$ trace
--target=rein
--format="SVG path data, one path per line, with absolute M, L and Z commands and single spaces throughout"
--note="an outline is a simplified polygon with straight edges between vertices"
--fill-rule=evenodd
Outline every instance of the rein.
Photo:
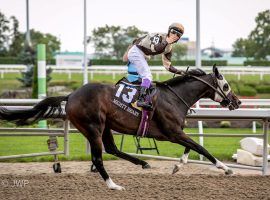
M 185 104 L 187 108 L 190 108 L 192 106 L 189 106 L 187 102 L 174 91 L 173 88 L 166 83 L 164 85 L 176 96 Z
M 216 80 L 216 79 L 212 73 L 211 75 L 212 77 L 216 86 L 220 89 L 219 90 L 212 85 L 206 81 L 196 76 L 188 74 L 184 74 L 187 76 L 191 77 L 204 83 L 210 87 L 222 97 L 227 101 L 231 103 L 231 102 L 227 97 L 223 91 L 221 89 Z M 175 92 L 173 88 L 166 83 L 164 85 L 179 99 L 185 104 L 188 109 L 192 106 L 189 106 L 187 102 Z M 191 111 L 195 112 L 195 111 L 191 109 Z

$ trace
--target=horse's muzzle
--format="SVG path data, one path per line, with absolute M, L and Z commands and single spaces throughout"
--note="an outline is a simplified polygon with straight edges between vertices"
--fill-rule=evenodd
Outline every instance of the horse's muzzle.
M 225 99 L 219 104 L 223 107 L 228 107 L 230 111 L 231 110 L 238 109 L 241 104 L 241 102 L 236 95 L 231 92 L 227 95 L 227 99 Z

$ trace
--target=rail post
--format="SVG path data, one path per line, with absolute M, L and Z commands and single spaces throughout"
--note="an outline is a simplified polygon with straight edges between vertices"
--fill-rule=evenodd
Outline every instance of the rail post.
M 38 68 L 37 66 L 38 72 L 38 98 L 41 99 L 45 98 L 46 96 L 46 49 L 45 44 L 38 44 L 37 47 L 37 52 Z M 47 122 L 44 120 L 39 122 L 39 127 L 42 128 L 46 128 L 47 126 Z

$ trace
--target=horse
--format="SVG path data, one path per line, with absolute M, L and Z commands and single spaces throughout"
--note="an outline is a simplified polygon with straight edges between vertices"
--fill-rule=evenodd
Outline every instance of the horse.
M 112 130 L 123 134 L 136 135 L 138 127 L 140 123 L 140 119 L 127 112 L 120 108 L 112 102 L 116 88 L 112 85 L 97 83 L 88 83 L 70 94 L 66 96 L 48 97 L 38 103 L 32 109 L 16 110 L 10 110 L 0 106 L 0 120 L 4 120 L 13 122 L 19 125 L 31 124 L 40 120 L 51 118 L 56 118 L 56 113 L 66 112 L 66 117 L 85 137 L 89 141 L 91 148 L 92 162 L 95 167 L 110 189 L 117 190 L 124 190 L 125 188 L 113 182 L 104 167 L 102 157 L 102 143 L 106 152 L 131 162 L 137 165 L 141 165 L 144 170 L 151 166 L 145 161 L 127 154 L 118 150 L 112 134 Z M 222 107 L 228 107 L 230 110 L 237 109 L 241 103 L 234 93 L 223 75 L 219 73 L 218 69 L 214 64 L 212 73 L 206 74 L 203 70 L 197 69 L 186 71 L 185 75 L 175 77 L 163 82 L 156 82 L 157 97 L 156 102 L 156 106 L 149 124 L 147 137 L 154 138 L 160 141 L 168 141 L 182 145 L 185 147 L 184 153 L 180 159 L 180 163 L 186 164 L 190 150 L 193 150 L 209 159 L 216 167 L 225 171 L 225 174 L 233 174 L 232 170 L 212 155 L 203 147 L 195 142 L 183 131 L 186 117 L 191 106 L 195 104 L 200 98 L 209 98 L 214 101 L 219 102 Z M 65 101 L 65 111 L 60 107 Z M 176 166 L 174 173 L 178 170 Z

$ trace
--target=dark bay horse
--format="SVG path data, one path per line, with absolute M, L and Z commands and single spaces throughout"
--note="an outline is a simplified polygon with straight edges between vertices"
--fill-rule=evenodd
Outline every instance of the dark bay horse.
M 125 134 L 136 135 L 140 120 L 134 116 L 116 106 L 112 101 L 115 94 L 115 87 L 110 85 L 94 83 L 92 84 L 87 84 L 67 96 L 49 97 L 36 104 L 32 109 L 20 110 L 9 110 L 0 106 L 0 119 L 14 122 L 18 125 L 29 124 L 43 119 L 54 118 L 56 111 L 61 112 L 61 103 L 66 102 L 65 110 L 67 119 L 87 138 L 91 146 L 92 160 L 93 164 L 107 184 L 110 189 L 122 190 L 124 188 L 114 183 L 107 173 L 103 165 L 102 154 L 102 143 L 106 152 L 129 161 L 144 168 L 149 168 L 148 163 L 118 150 L 115 144 L 111 130 Z M 168 141 L 185 146 L 185 151 L 179 163 L 187 163 L 189 151 L 193 150 L 209 159 L 216 167 L 224 170 L 226 174 L 231 174 L 232 170 L 214 157 L 203 147 L 198 144 L 185 134 L 183 129 L 186 116 L 190 107 L 202 98 L 209 98 L 220 103 L 224 107 L 228 107 L 230 110 L 238 108 L 241 102 L 233 93 L 229 85 L 223 76 L 222 76 L 214 65 L 212 74 L 207 74 L 203 71 L 198 69 L 189 71 L 183 76 L 176 77 L 164 82 L 158 83 L 156 85 L 158 96 L 152 120 L 150 121 L 148 137 L 152 137 L 158 140 Z

